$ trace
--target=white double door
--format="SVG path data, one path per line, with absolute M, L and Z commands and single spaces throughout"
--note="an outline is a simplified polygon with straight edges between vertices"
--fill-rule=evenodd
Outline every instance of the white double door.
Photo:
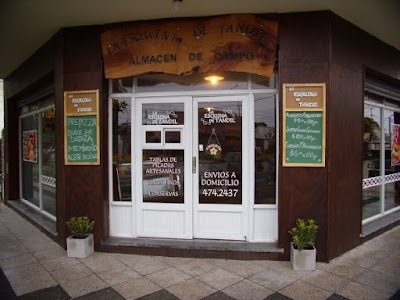
M 246 96 L 226 96 L 222 97 L 212 97 L 136 98 L 135 130 L 134 135 L 140 139 L 134 139 L 135 165 L 136 221 L 137 233 L 140 237 L 225 239 L 230 240 L 245 240 L 248 226 L 247 221 L 248 200 L 249 180 L 242 180 L 250 175 L 246 164 L 242 158 L 249 154 L 243 136 L 249 136 L 249 132 L 244 132 L 244 125 L 249 123 Z

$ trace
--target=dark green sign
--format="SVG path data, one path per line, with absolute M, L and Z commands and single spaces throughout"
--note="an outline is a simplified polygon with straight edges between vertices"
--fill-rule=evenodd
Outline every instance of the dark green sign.
M 66 116 L 66 141 L 65 150 L 66 164 L 95 164 L 99 162 L 98 128 L 97 123 L 97 115 L 84 115 L 80 116 Z
M 323 111 L 286 111 L 284 118 L 286 120 L 284 146 L 284 160 L 283 164 L 287 166 L 293 165 L 316 166 L 325 165 L 324 156 L 325 147 L 324 142 Z

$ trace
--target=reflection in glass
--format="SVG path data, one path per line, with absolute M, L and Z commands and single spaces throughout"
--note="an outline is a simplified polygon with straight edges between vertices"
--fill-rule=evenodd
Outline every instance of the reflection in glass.
M 112 137 L 113 159 L 113 201 L 131 201 L 132 197 L 131 196 L 131 98 L 112 98 Z
M 225 102 L 199 103 L 198 110 L 199 128 L 198 132 L 199 154 L 199 203 L 203 204 L 207 203 L 226 204 L 242 204 L 242 102 Z
M 112 80 L 112 93 L 133 93 L 133 77 L 130 77 L 126 78 L 116 79 Z
M 143 150 L 143 202 L 170 203 L 184 203 L 184 150 Z
M 365 104 L 364 113 L 363 162 L 363 175 L 364 183 L 367 187 L 363 189 L 363 219 L 371 217 L 399 206 L 400 204 L 400 181 L 393 182 L 397 173 L 400 173 L 400 114 L 391 108 L 396 107 L 397 103 L 392 103 L 383 100 L 381 96 L 368 93 L 366 93 L 368 100 L 379 103 L 384 103 L 386 108 L 377 107 L 369 104 Z M 373 179 L 367 182 L 366 179 L 381 176 L 379 180 Z M 383 197 L 380 192 L 382 189 Z M 384 153 L 381 152 L 384 148 Z
M 380 193 L 382 186 L 374 186 L 363 190 L 363 205 L 362 216 L 363 220 L 373 216 L 379 214 L 381 210 Z
M 165 131 L 165 143 L 180 143 L 181 141 L 180 131 Z
M 181 76 L 166 74 L 147 74 L 138 76 L 138 93 L 151 92 L 159 92 L 182 91 L 220 90 L 227 90 L 248 89 L 249 77 L 247 73 L 233 72 L 222 72 L 217 74 L 225 78 L 221 81 L 214 85 L 204 79 L 208 74 L 204 73 Z
M 258 75 L 254 74 L 251 74 L 251 77 L 252 89 L 271 89 L 275 88 L 276 82 L 276 74 L 275 72 L 271 78 Z
M 261 95 L 255 95 L 254 109 L 255 131 L 255 204 L 276 204 L 276 132 L 275 109 L 275 95 Z
M 146 143 L 161 143 L 161 131 L 146 131 Z
M 42 206 L 43 210 L 56 217 L 56 170 L 55 147 L 55 131 L 56 127 L 55 116 L 55 109 L 53 108 L 46 111 L 41 114 L 42 122 L 42 152 Z
M 381 153 L 380 149 L 381 141 L 381 131 L 380 127 L 381 121 L 381 109 L 376 107 L 371 106 L 366 104 L 364 108 L 364 124 L 363 147 L 363 179 L 378 176 L 380 176 L 380 157 Z

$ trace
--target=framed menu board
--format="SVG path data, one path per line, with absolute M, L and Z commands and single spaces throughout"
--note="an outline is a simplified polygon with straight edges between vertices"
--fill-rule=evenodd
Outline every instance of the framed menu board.
M 326 87 L 324 83 L 318 83 L 314 84 L 283 84 L 283 166 L 288 167 L 325 167 L 325 127 Z
M 65 155 L 65 165 L 100 165 L 100 152 L 99 145 L 100 141 L 99 132 L 99 114 L 98 110 L 99 104 L 99 90 L 89 90 L 85 91 L 68 91 L 64 92 L 64 133 Z

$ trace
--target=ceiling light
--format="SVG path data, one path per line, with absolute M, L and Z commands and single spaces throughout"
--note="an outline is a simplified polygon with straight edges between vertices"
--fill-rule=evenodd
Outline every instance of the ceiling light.
M 224 80 L 224 77 L 216 75 L 210 75 L 204 78 L 204 79 L 211 82 L 212 85 L 216 85 L 219 81 Z

